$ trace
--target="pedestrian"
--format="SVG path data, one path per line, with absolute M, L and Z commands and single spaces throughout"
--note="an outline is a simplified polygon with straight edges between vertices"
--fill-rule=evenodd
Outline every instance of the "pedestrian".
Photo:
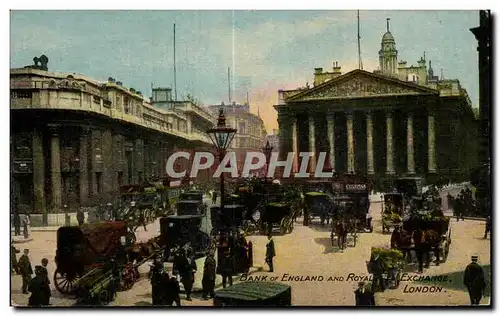
M 44 286 L 44 290 L 46 291 L 44 298 L 45 298 L 45 301 L 43 305 L 50 305 L 51 290 L 50 289 L 50 280 L 48 274 L 47 265 L 48 267 L 48 259 L 44 258 L 41 261 L 42 266 L 40 267 L 41 271 L 45 277 L 45 282 L 47 286 L 45 288 Z
M 28 291 L 27 291 L 31 277 L 33 273 L 32 267 L 28 256 L 29 252 L 29 249 L 24 249 L 23 254 L 20 258 L 18 263 L 19 271 L 22 277 L 22 293 L 24 294 L 28 294 Z
M 178 257 L 174 261 L 173 271 L 176 275 L 178 273 L 180 277 L 186 293 L 186 300 L 191 301 L 191 294 L 194 281 L 194 274 L 197 269 L 195 261 L 191 257 L 191 252 L 185 252 L 183 248 L 180 248 Z
M 13 244 L 11 240 L 11 273 L 14 273 L 19 274 L 19 271 L 17 257 L 16 253 L 20 253 L 20 249 L 19 251 Z
M 382 262 L 379 256 L 379 254 L 375 254 L 375 256 L 370 260 L 371 270 L 372 274 L 373 272 L 373 279 L 372 290 L 376 291 L 379 290 L 383 292 L 384 290 L 385 292 L 385 285 L 383 277 L 384 268 L 383 267 Z
M 144 229 L 144 231 L 148 232 L 147 231 L 146 222 L 144 211 L 145 212 L 144 210 L 140 210 L 138 211 L 139 213 L 139 221 L 140 225 L 142 225 Z
M 356 289 L 355 294 L 355 298 L 356 306 L 375 306 L 374 292 L 372 291 L 371 287 L 366 285 L 365 282 L 359 282 L 358 285 L 358 289 Z
M 21 235 L 20 231 L 21 223 L 20 215 L 19 215 L 18 211 L 15 211 L 13 215 L 13 223 L 15 232 L 15 236 L 17 236 Z
M 77 214 L 77 218 L 78 224 L 79 226 L 83 225 L 85 219 L 85 215 L 83 211 L 81 210 L 83 209 L 78 209 Z
M 217 191 L 214 190 L 212 194 L 212 204 L 215 204 L 217 199 Z
M 49 284 L 47 284 L 45 280 L 45 276 L 43 271 L 43 267 L 39 266 L 35 266 L 35 278 L 31 279 L 28 288 L 30 293 L 31 291 L 31 296 L 29 297 L 28 306 L 40 307 L 40 306 L 48 305 L 50 298 L 51 297 L 47 297 L 47 293 L 50 293 L 50 289 Z
M 163 281 L 162 269 L 155 261 L 154 264 L 151 266 L 150 277 L 152 289 L 152 305 L 154 306 L 163 305 L 165 302 L 165 295 L 166 290 L 164 285 L 162 281 Z
M 177 306 L 181 306 L 180 297 L 180 286 L 178 281 L 176 277 L 172 276 L 173 277 L 169 277 L 167 273 L 165 273 L 165 279 L 167 280 L 166 287 L 166 300 L 165 305 L 170 306 L 172 306 L 175 301 L 176 305 Z
M 270 232 L 268 235 L 268 242 L 266 245 L 266 249 L 265 260 L 269 267 L 269 272 L 273 272 L 274 271 L 273 266 L 273 259 L 275 256 L 276 255 L 275 250 L 274 239 L 273 241 L 272 235 Z
M 26 214 L 23 220 L 23 234 L 25 239 L 28 239 L 29 237 L 29 232 L 28 227 L 30 223 L 29 216 L 30 215 Z
M 471 303 L 471 305 L 479 305 L 481 299 L 486 286 L 485 278 L 483 269 L 477 264 L 478 256 L 471 256 L 471 262 L 466 268 L 464 274 L 463 284 L 467 287 Z
M 418 262 L 418 271 L 419 273 L 423 273 L 424 254 L 428 256 L 428 253 L 425 252 L 428 250 L 426 245 L 425 236 L 424 232 L 420 229 L 416 229 L 412 234 L 412 238 L 416 255 Z
M 491 216 L 488 216 L 486 220 L 485 227 L 484 239 L 487 239 L 487 234 L 490 233 L 490 239 L 491 237 L 491 228 L 492 224 L 491 221 Z
M 207 256 L 205 260 L 203 273 L 202 286 L 203 289 L 202 294 L 202 299 L 206 300 L 209 294 L 211 298 L 214 298 L 214 294 L 216 274 L 216 263 L 214 255 L 211 251 Z
M 231 255 L 231 253 L 228 249 L 220 248 L 219 247 L 219 251 L 223 250 L 224 251 L 221 260 L 219 260 L 217 268 L 217 273 L 221 275 L 223 288 L 226 288 L 227 283 L 229 283 L 229 286 L 232 286 L 233 282 L 232 278 L 234 269 L 234 265 L 233 258 Z

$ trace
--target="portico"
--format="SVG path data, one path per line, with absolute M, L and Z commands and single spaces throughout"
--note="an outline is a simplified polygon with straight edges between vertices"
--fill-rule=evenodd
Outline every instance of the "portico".
M 375 176 L 391 177 L 397 175 L 425 175 L 437 172 L 436 157 L 435 112 L 440 103 L 439 91 L 379 74 L 375 74 L 360 70 L 355 70 L 309 89 L 302 89 L 290 91 L 280 91 L 279 104 L 275 106 L 279 114 L 280 134 L 280 151 L 284 160 L 287 152 L 295 152 L 294 171 L 297 172 L 301 162 L 298 153 L 306 151 L 313 153 L 308 170 L 314 173 L 319 152 L 326 152 L 329 156 L 325 167 L 343 173 L 354 173 Z M 415 155 L 416 149 L 420 155 Z

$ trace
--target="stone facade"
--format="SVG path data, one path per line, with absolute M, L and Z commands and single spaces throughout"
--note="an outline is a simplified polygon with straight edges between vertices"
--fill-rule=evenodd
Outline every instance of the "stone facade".
M 55 73 L 37 69 L 11 69 L 11 155 L 13 160 L 12 177 L 14 204 L 22 212 L 31 212 L 45 214 L 66 209 L 73 212 L 79 207 L 111 202 L 118 197 L 120 186 L 130 184 L 140 184 L 152 179 L 160 179 L 166 175 L 165 166 L 169 155 L 178 150 L 191 150 L 195 148 L 212 148 L 207 136 L 195 131 L 210 128 L 216 119 L 205 111 L 202 118 L 197 117 L 191 106 L 172 110 L 157 109 L 134 90 L 124 88 L 122 84 L 111 78 L 104 84 L 80 75 Z M 178 170 L 189 169 L 189 162 L 178 159 L 174 168 Z M 197 181 L 205 181 L 209 174 L 205 174 Z
M 426 177 L 429 183 L 465 180 L 476 161 L 475 120 L 468 95 L 457 80 L 441 80 L 433 75 L 432 69 L 426 70 L 424 57 L 418 66 L 425 70 L 418 72 L 418 80 L 408 76 L 408 69 L 394 65 L 397 55 L 394 39 L 388 29 L 382 40 L 382 48 L 379 54 L 381 68 L 373 73 L 361 70 L 356 70 L 324 80 L 320 80 L 321 71 L 315 68 L 315 84 L 312 88 L 307 86 L 295 90 L 279 91 L 277 109 L 280 134 L 280 159 L 284 160 L 288 152 L 313 152 L 316 156 L 308 166 L 314 171 L 318 152 L 327 152 L 330 156 L 325 167 L 343 173 L 356 173 L 370 176 L 380 184 L 387 183 L 396 176 L 415 175 Z M 335 62 L 336 72 L 340 67 Z
M 237 132 L 230 146 L 229 150 L 236 153 L 238 172 L 241 174 L 246 156 L 246 152 L 261 152 L 266 140 L 266 130 L 263 122 L 260 116 L 250 113 L 250 106 L 247 104 L 241 105 L 234 102 L 231 105 L 212 105 L 208 107 L 208 111 L 214 116 L 218 115 L 219 111 L 222 106 L 226 120 L 226 125 L 230 127 L 235 128 Z M 255 171 L 256 175 L 259 172 Z

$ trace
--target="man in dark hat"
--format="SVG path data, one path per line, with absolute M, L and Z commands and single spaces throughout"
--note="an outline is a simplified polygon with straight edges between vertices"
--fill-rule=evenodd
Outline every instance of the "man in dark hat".
M 216 262 L 214 256 L 212 252 L 210 252 L 205 259 L 203 275 L 202 284 L 203 291 L 202 298 L 207 299 L 208 294 L 212 299 L 214 296 L 215 283 L 216 275 Z
M 229 286 L 232 286 L 233 282 L 232 278 L 234 269 L 234 264 L 233 259 L 231 255 L 231 252 L 227 249 L 225 249 L 221 259 L 218 263 L 217 269 L 217 273 L 221 275 L 223 288 L 226 288 L 227 281 L 229 284 Z M 223 249 L 224 248 L 219 248 L 219 250 Z
M 78 224 L 79 226 L 83 225 L 85 218 L 84 212 L 79 208 L 77 211 L 77 218 Z
M 166 286 L 165 291 L 166 289 L 166 300 L 165 305 L 170 306 L 172 306 L 175 301 L 176 305 L 177 306 L 181 306 L 180 297 L 180 287 L 177 278 L 173 277 L 169 277 L 168 273 L 165 273 Z
M 492 224 L 491 220 L 491 216 L 488 216 L 486 220 L 485 227 L 484 239 L 488 239 L 487 238 L 488 233 L 490 233 L 490 239 L 491 237 L 491 228 Z
M 356 289 L 355 294 L 355 298 L 356 306 L 375 306 L 375 303 L 374 294 L 370 287 L 365 284 L 365 282 L 359 282 L 358 285 L 358 289 Z
M 27 290 L 30 282 L 33 271 L 28 255 L 29 253 L 29 249 L 24 249 L 23 255 L 20 258 L 18 263 L 19 271 L 22 277 L 22 293 L 24 294 L 28 294 Z
M 180 275 L 182 283 L 186 292 L 186 300 L 191 301 L 191 295 L 192 289 L 194 282 L 194 275 L 197 269 L 195 261 L 192 258 L 191 252 L 186 253 L 182 247 L 179 251 L 179 254 L 174 261 L 174 264 L 173 268 L 174 274 L 178 273 Z
M 48 305 L 50 300 L 50 296 L 47 297 L 47 293 L 50 293 L 50 289 L 49 284 L 46 283 L 44 272 L 42 266 L 35 266 L 35 278 L 31 279 L 29 283 L 28 290 L 32 293 L 30 297 L 28 302 L 28 306 L 41 306 Z
M 486 285 L 484 273 L 483 269 L 479 266 L 477 262 L 478 260 L 478 256 L 472 256 L 471 259 L 472 262 L 466 267 L 464 275 L 463 284 L 467 287 L 471 301 L 471 305 L 479 305 L 481 299 Z
M 270 232 L 268 235 L 268 242 L 266 245 L 266 251 L 265 260 L 269 267 L 269 272 L 273 272 L 274 271 L 273 266 L 273 259 L 275 256 L 276 255 L 275 250 L 274 241 Z
M 152 288 L 152 305 L 155 306 L 164 304 L 165 291 L 165 287 L 163 283 L 163 267 L 157 263 L 159 262 L 154 261 L 149 274 L 150 279 Z
M 44 305 L 49 305 L 50 302 L 49 302 L 51 295 L 50 284 L 50 280 L 48 274 L 47 265 L 48 267 L 48 259 L 44 258 L 41 261 L 42 267 L 41 265 L 41 270 L 43 274 L 45 277 L 45 282 L 47 285 L 47 287 L 45 287 L 45 290 L 47 290 L 46 296 L 45 297 L 46 301 L 45 301 Z

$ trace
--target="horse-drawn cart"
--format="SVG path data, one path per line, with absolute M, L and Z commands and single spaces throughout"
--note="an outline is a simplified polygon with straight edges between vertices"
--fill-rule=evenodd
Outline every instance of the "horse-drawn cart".
M 382 217 L 382 232 L 384 233 L 388 232 L 389 234 L 395 226 L 401 225 L 404 214 L 405 206 L 405 199 L 402 193 L 385 193 L 384 195 Z
M 380 289 L 382 285 L 378 282 L 383 282 L 383 288 L 389 287 L 387 288 L 395 289 L 399 286 L 401 278 L 402 269 L 404 265 L 404 256 L 402 252 L 398 250 L 372 247 L 371 252 L 370 260 L 366 262 L 368 273 L 373 274 L 373 279 L 372 289 L 376 291 Z

